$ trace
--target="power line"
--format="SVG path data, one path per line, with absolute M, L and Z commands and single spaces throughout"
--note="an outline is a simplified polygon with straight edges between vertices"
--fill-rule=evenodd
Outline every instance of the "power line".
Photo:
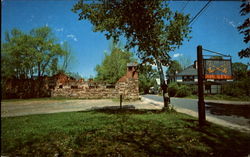
M 209 4 L 212 0 L 209 0 L 209 2 L 207 2 L 205 6 L 192 18 L 189 24 L 191 24 L 202 12 Z
M 210 50 L 206 49 L 203 48 L 202 50 L 212 53 L 226 57 L 232 57 L 229 55 L 225 55 L 221 53 Z

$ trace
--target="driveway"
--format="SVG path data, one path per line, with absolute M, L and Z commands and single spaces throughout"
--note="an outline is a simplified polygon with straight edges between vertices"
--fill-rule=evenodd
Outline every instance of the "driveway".
M 120 102 L 107 99 L 89 100 L 44 100 L 40 99 L 42 100 L 25 100 L 9 101 L 5 101 L 1 102 L 1 117 L 8 117 L 19 116 L 35 114 L 44 114 L 51 113 L 64 112 L 79 111 L 90 110 L 94 108 L 106 107 L 111 106 L 116 106 L 116 107 L 120 106 Z M 161 109 L 161 107 L 152 103 L 147 103 L 140 101 L 135 101 L 133 102 L 122 102 L 123 106 L 128 105 L 132 105 L 137 109 Z

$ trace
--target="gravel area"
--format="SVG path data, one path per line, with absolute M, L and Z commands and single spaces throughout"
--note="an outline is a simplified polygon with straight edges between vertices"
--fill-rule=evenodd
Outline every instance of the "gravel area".
M 44 114 L 61 112 L 82 111 L 90 110 L 96 108 L 106 107 L 111 106 L 115 106 L 119 107 L 120 106 L 120 102 L 119 101 L 115 101 L 108 99 L 101 99 L 97 100 L 24 100 L 9 102 L 10 101 L 2 102 L 1 103 L 1 117 L 8 117 L 19 116 L 37 114 Z M 161 109 L 161 107 L 160 106 L 153 103 L 150 103 L 142 101 L 135 101 L 133 102 L 125 102 L 121 103 L 125 106 L 126 105 L 134 106 L 137 109 Z

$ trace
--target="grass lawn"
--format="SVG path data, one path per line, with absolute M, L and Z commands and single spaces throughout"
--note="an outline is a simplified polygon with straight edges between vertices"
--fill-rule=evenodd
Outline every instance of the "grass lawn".
M 101 111 L 74 112 L 40 115 L 36 115 L 7 118 L 1 118 L 2 125 L 1 140 L 1 155 L 18 156 L 55 156 L 56 154 L 59 156 L 124 156 L 130 157 L 135 156 L 220 156 L 235 156 L 240 157 L 250 155 L 250 134 L 243 133 L 218 126 L 210 123 L 203 128 L 199 128 L 197 119 L 186 115 L 174 112 L 149 111 L 137 110 L 99 110 Z

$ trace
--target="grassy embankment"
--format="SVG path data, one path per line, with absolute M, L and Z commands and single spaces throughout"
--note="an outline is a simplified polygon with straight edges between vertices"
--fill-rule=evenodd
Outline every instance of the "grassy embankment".
M 1 143 L 1 155 L 22 156 L 55 156 L 56 153 L 59 156 L 151 156 L 242 156 L 247 156 L 250 152 L 250 134 L 243 133 L 218 126 L 210 123 L 203 128 L 199 128 L 197 119 L 186 115 L 173 112 L 150 111 L 136 110 L 101 110 L 103 111 L 76 112 L 62 113 L 43 115 L 37 115 L 7 118 L 1 118 L 2 126 Z

